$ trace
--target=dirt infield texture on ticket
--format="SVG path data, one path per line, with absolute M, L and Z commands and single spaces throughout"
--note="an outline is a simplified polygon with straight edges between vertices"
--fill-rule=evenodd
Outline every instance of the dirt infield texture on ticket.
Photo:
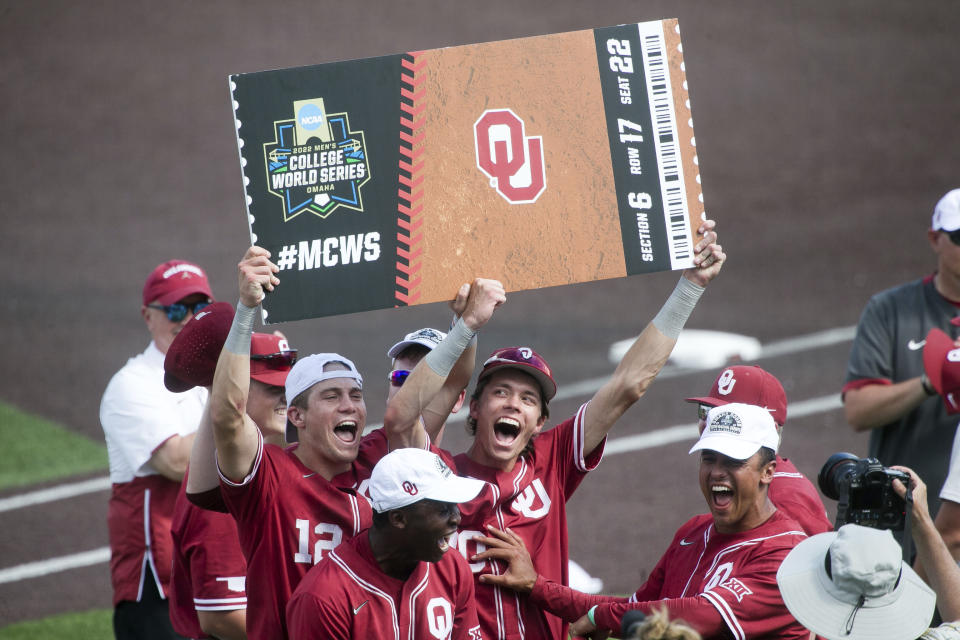
M 264 302 L 265 320 L 270 323 L 450 299 L 459 285 L 478 276 L 499 279 L 512 291 L 690 267 L 696 228 L 704 212 L 678 23 L 665 20 L 231 76 L 230 82 L 252 242 L 270 250 L 282 283 Z

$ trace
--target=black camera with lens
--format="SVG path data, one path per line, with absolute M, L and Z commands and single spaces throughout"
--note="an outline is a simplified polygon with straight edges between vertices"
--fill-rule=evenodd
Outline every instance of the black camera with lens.
M 908 474 L 884 467 L 876 458 L 859 458 L 853 454 L 840 452 L 831 455 L 822 468 L 818 477 L 818 485 L 825 496 L 838 501 L 835 529 L 850 523 L 878 529 L 903 531 L 906 519 L 906 503 L 893 489 L 892 480 L 899 479 L 905 486 L 910 487 Z

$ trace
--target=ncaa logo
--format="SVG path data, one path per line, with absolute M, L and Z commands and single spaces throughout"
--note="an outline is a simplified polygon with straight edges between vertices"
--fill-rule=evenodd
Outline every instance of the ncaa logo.
M 541 136 L 526 137 L 524 121 L 509 109 L 486 110 L 475 123 L 475 149 L 478 168 L 490 179 L 490 185 L 510 204 L 523 204 L 535 202 L 546 188 L 545 168 Z

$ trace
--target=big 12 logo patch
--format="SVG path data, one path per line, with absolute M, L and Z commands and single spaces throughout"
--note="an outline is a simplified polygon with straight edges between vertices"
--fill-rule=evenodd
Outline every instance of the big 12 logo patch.
M 546 179 L 541 136 L 525 136 L 525 123 L 511 109 L 494 109 L 485 111 L 474 124 L 477 167 L 490 179 L 490 185 L 510 204 L 523 204 L 535 202 L 546 188 Z

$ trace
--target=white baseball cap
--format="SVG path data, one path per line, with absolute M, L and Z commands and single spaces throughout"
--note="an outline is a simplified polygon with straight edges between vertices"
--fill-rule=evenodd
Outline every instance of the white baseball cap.
M 933 230 L 941 230 L 949 232 L 960 229 L 960 189 L 954 189 L 945 194 L 936 204 L 932 218 L 931 226 Z
M 285 389 L 286 401 L 289 406 L 295 398 L 318 382 L 335 378 L 347 378 L 354 379 L 362 390 L 363 382 L 362 377 L 352 361 L 336 353 L 322 353 L 310 355 L 297 361 L 287 375 Z M 327 365 L 336 363 L 341 364 L 348 370 L 340 369 L 327 371 L 323 370 Z
M 716 451 L 731 458 L 742 460 L 749 458 L 762 447 L 767 447 L 776 452 L 779 444 L 779 437 L 774 420 L 768 411 L 762 407 L 740 403 L 730 403 L 712 408 L 708 411 L 706 426 L 696 444 L 690 449 L 689 453 L 705 449 Z
M 425 499 L 451 503 L 467 502 L 479 494 L 485 483 L 481 480 L 456 476 L 438 455 L 427 450 L 412 448 L 403 448 L 392 451 L 383 457 L 372 470 L 369 483 L 369 491 L 373 509 L 379 513 L 401 508 Z
M 777 582 L 784 601 L 791 614 L 808 629 L 829 640 L 912 640 L 919 637 L 930 625 L 937 596 L 902 559 L 902 550 L 890 531 L 848 524 L 836 531 L 819 534 L 800 542 L 785 558 L 777 572 Z
M 387 355 L 390 358 L 395 358 L 400 355 L 404 349 L 415 344 L 423 346 L 432 351 L 446 337 L 445 333 L 435 329 L 429 328 L 423 328 L 406 335 L 403 340 L 395 344 L 388 350 Z

